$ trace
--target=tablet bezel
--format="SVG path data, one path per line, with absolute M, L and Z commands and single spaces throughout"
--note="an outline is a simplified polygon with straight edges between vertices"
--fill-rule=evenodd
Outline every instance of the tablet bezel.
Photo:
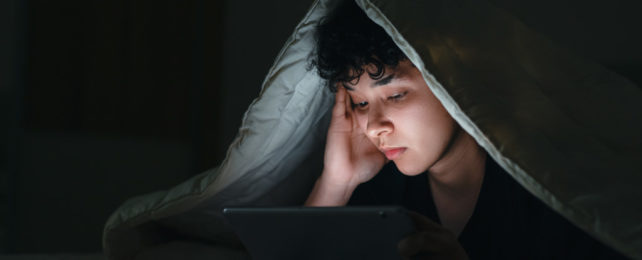
M 228 222 L 234 229 L 253 259 L 400 259 L 397 250 L 397 243 L 415 230 L 414 224 L 404 208 L 397 206 L 353 206 L 347 207 L 230 207 L 223 209 L 223 213 Z

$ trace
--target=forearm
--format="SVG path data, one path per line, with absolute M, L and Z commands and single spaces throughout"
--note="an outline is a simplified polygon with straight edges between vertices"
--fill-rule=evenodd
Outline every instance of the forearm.
M 313 189 L 305 203 L 305 206 L 317 207 L 340 206 L 345 206 L 349 200 L 357 185 L 349 182 L 332 180 L 324 171 L 317 180 Z

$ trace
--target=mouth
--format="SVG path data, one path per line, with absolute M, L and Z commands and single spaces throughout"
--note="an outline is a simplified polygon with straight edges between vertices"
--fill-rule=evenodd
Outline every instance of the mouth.
M 385 155 L 388 159 L 389 160 L 393 160 L 399 157 L 406 149 L 405 147 L 401 147 L 397 148 L 392 148 L 380 149 Z

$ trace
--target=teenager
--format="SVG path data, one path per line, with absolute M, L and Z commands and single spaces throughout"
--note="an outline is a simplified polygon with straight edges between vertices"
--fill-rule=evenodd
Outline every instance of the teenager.
M 449 259 L 496 259 L 501 258 L 524 259 L 576 258 L 581 259 L 622 257 L 581 231 L 527 192 L 494 162 L 469 134 L 457 124 L 430 90 L 420 72 L 407 58 L 382 28 L 375 24 L 352 2 L 347 1 L 319 23 L 317 30 L 317 50 L 311 62 L 336 94 L 331 123 L 327 135 L 323 170 L 306 202 L 306 206 L 343 206 L 349 204 L 400 204 L 409 209 L 419 231 L 399 242 L 399 253 L 405 257 L 423 257 Z

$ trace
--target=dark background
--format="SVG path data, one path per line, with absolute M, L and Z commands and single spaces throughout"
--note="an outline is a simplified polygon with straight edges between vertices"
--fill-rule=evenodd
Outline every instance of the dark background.
M 233 140 L 246 107 L 258 95 L 262 81 L 278 52 L 312 1 L 288 0 L 267 1 L 137 0 L 87 1 L 1 0 L 0 8 L 0 253 L 19 253 L 100 252 L 102 226 L 110 213 L 127 198 L 170 187 L 222 161 L 229 143 Z M 531 1 L 493 0 L 496 5 L 511 11 L 529 26 L 571 51 L 594 60 L 639 83 L 642 71 L 642 38 L 639 32 L 641 4 L 637 1 Z

